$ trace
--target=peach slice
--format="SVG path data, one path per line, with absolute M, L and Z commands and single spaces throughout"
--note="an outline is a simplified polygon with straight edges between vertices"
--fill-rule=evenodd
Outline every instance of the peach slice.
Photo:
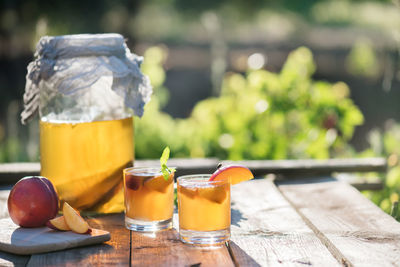
M 193 199 L 196 196 L 198 188 L 197 190 L 197 188 L 185 187 L 181 186 L 179 187 L 178 187 L 181 193 L 187 196 L 188 197 Z
M 55 218 L 51 220 L 50 220 L 46 223 L 46 227 L 47 226 L 52 229 L 62 231 L 67 231 L 71 230 L 70 228 L 65 221 L 65 220 L 64 216 L 60 216 Z
M 146 187 L 149 189 L 159 191 L 157 192 L 165 193 L 168 186 L 169 185 L 173 182 L 174 173 L 171 173 L 167 181 L 162 175 L 149 178 L 145 180 L 144 185 Z
M 220 204 L 225 200 L 227 193 L 224 187 L 218 186 L 219 187 L 200 188 L 198 190 L 198 195 L 203 198 L 205 198 L 213 202 L 219 203 Z
M 63 208 L 63 210 L 65 221 L 68 226 L 73 232 L 81 234 L 87 233 L 91 232 L 90 228 L 87 222 L 81 217 L 79 213 L 66 202 L 65 201 Z
M 254 178 L 254 177 L 251 171 L 246 167 L 239 165 L 228 165 L 220 168 L 215 171 L 210 178 L 209 181 L 225 180 L 228 179 L 232 185 L 237 184 L 241 182 L 249 180 Z

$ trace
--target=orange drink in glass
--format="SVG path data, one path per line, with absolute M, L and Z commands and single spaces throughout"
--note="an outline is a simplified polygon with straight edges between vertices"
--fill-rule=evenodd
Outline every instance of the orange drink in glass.
M 178 202 L 179 222 L 179 235 L 181 240 L 186 243 L 204 246 L 218 246 L 229 240 L 230 236 L 231 213 L 230 204 L 230 180 L 224 180 L 209 181 L 211 175 L 206 175 L 201 174 L 197 175 L 188 175 L 179 177 L 177 181 Z
M 172 228 L 172 218 L 174 207 L 174 172 L 172 172 L 166 180 L 159 168 L 141 167 L 132 167 L 123 170 L 124 177 L 125 211 L 125 225 L 130 230 L 142 232 L 151 232 L 166 229 Z

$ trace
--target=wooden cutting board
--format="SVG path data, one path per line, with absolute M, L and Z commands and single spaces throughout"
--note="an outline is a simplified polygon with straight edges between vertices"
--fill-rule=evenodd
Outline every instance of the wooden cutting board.
M 93 228 L 91 234 L 77 234 L 70 231 L 62 232 L 51 229 L 47 227 L 33 228 L 22 228 L 14 224 L 10 218 L 6 218 L 4 219 L 0 219 L 0 250 L 16 254 L 25 255 L 55 251 L 70 248 L 101 243 L 110 240 L 110 234 L 109 232 Z

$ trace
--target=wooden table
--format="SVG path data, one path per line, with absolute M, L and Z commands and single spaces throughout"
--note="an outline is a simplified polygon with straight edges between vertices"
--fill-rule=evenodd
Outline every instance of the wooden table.
M 318 176 L 311 179 L 307 178 L 275 182 L 270 179 L 256 179 L 232 187 L 232 210 L 231 241 L 221 248 L 209 250 L 196 248 L 182 243 L 178 240 L 178 234 L 176 229 L 161 232 L 154 235 L 144 235 L 129 231 L 124 227 L 123 214 L 108 215 L 89 219 L 90 226 L 111 232 L 111 240 L 105 244 L 29 256 L 19 256 L 0 252 L 0 266 L 121 266 L 338 266 L 400 266 L 400 224 L 365 198 L 354 188 L 348 184 L 328 176 Z M 8 190 L 1 190 L 0 195 L 0 215 L 7 216 L 5 203 L 7 198 Z

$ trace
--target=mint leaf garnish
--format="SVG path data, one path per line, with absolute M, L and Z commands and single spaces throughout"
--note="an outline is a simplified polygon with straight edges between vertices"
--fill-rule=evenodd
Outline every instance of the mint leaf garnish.
M 164 149 L 160 159 L 160 162 L 162 169 L 164 164 L 166 168 L 166 164 L 169 158 L 170 152 L 170 150 L 168 146 L 166 147 L 164 148 L 166 149 Z
M 170 150 L 168 146 L 163 150 L 163 152 L 160 158 L 161 171 L 165 180 L 167 181 L 168 180 L 171 173 L 176 171 L 175 170 L 174 168 L 168 168 L 166 164 L 167 164 L 168 158 L 169 160 Z

